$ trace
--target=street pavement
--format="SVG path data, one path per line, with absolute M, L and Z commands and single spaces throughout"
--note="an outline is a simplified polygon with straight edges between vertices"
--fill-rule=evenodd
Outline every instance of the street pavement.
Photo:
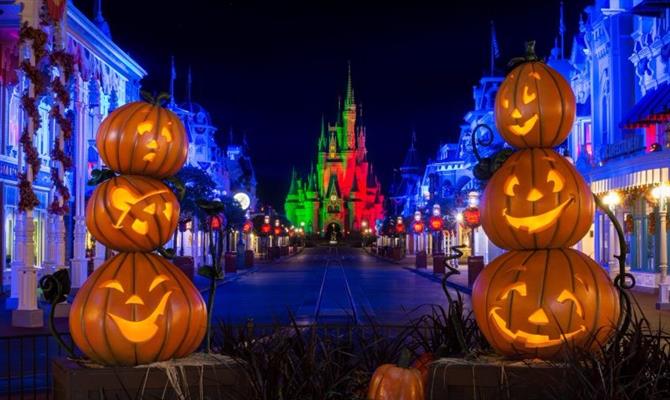
M 345 323 L 354 321 L 364 323 L 371 318 L 380 323 L 397 324 L 428 310 L 428 305 L 447 303 L 439 281 L 430 274 L 418 274 L 413 271 L 413 265 L 407 262 L 398 264 L 378 259 L 357 248 L 323 246 L 305 249 L 300 255 L 263 266 L 239 279 L 219 286 L 216 293 L 214 318 L 234 324 L 243 324 L 251 317 L 256 324 L 287 323 L 291 314 L 300 322 Z

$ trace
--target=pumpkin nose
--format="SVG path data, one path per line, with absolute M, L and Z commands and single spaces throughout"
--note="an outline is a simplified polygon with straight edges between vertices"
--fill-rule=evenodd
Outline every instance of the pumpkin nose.
M 541 325 L 543 326 L 548 324 L 549 320 L 546 314 L 543 310 L 542 308 L 539 308 L 529 316 L 528 321 L 533 324 L 537 325 Z
M 542 198 L 544 196 L 543 195 L 538 189 L 534 188 L 533 187 L 527 196 L 527 201 L 534 202 Z
M 522 116 L 521 112 L 516 108 L 512 111 L 511 117 L 512 116 L 514 118 L 521 118 Z
M 137 295 L 132 295 L 125 303 L 126 305 L 133 304 L 140 305 L 144 305 L 144 304 L 141 298 Z

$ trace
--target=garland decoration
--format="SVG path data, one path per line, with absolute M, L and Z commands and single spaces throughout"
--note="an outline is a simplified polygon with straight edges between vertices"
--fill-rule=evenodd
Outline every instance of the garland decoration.
M 38 151 L 34 143 L 34 138 L 41 123 L 41 119 L 38 108 L 37 98 L 43 95 L 46 90 L 48 79 L 45 75 L 44 70 L 39 67 L 42 60 L 47 54 L 47 35 L 42 29 L 30 27 L 25 21 L 19 32 L 19 46 L 29 46 L 32 53 L 32 58 L 22 60 L 19 66 L 24 75 L 29 81 L 32 88 L 25 90 L 21 97 L 21 104 L 31 124 L 25 125 L 19 141 L 23 147 L 26 166 L 30 168 L 30 176 L 27 171 L 18 174 L 19 183 L 18 184 L 20 197 L 18 207 L 21 212 L 34 209 L 39 203 L 32 184 L 32 179 L 39 171 L 41 164 Z
M 49 62 L 58 68 L 59 75 L 52 78 L 50 87 L 54 94 L 56 102 L 51 108 L 50 115 L 55 121 L 60 133 L 55 137 L 51 156 L 53 163 L 51 170 L 51 179 L 57 195 L 49 206 L 49 213 L 57 215 L 63 215 L 69 212 L 69 208 L 68 203 L 71 196 L 68 188 L 64 182 L 64 176 L 65 172 L 71 169 L 73 164 L 72 158 L 63 150 L 66 142 L 72 138 L 73 128 L 72 121 L 65 116 L 64 108 L 70 104 L 70 93 L 66 86 L 65 82 L 69 82 L 74 72 L 74 59 L 72 55 L 61 49 L 56 49 L 49 54 Z

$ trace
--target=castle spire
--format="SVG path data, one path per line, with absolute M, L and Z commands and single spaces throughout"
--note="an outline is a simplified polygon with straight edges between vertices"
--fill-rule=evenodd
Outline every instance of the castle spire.
M 288 196 L 297 194 L 297 174 L 295 168 L 293 166 L 292 171 L 291 179 Z
M 346 89 L 345 104 L 345 108 L 346 108 L 355 102 L 354 96 L 354 92 L 352 84 L 351 69 L 351 63 L 352 62 L 348 61 L 347 85 Z

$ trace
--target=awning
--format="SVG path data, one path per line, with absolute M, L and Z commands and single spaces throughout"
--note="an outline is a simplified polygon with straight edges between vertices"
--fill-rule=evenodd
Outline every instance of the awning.
M 598 180 L 591 182 L 591 189 L 593 193 L 600 194 L 605 193 L 611 190 L 622 190 L 645 186 L 656 185 L 663 183 L 668 182 L 669 178 L 669 168 L 665 167 L 666 168 L 654 168 L 610 177 L 610 178 Z
M 655 17 L 659 17 L 662 16 L 665 10 L 670 7 L 670 1 L 666 0 L 643 0 L 631 9 L 630 12 L 635 15 Z
M 646 93 L 640 100 L 630 111 L 626 116 L 621 123 L 621 127 L 627 129 L 633 129 L 645 127 L 655 124 L 670 121 L 670 85 L 667 83 L 663 83 L 654 90 Z

